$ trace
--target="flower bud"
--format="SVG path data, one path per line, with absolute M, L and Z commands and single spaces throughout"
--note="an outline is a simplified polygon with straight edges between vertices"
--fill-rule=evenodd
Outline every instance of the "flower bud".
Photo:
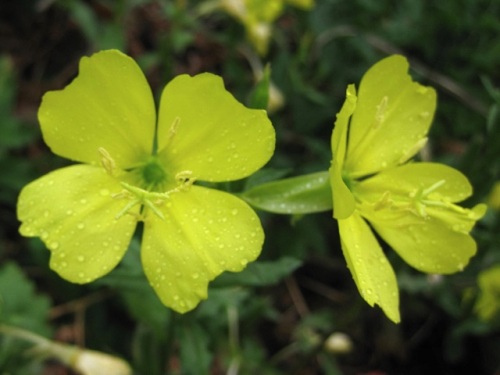
M 74 369 L 78 371 L 83 375 L 129 375 L 133 373 L 127 362 L 117 357 L 96 351 L 90 350 L 79 350 L 74 357 L 70 366 Z

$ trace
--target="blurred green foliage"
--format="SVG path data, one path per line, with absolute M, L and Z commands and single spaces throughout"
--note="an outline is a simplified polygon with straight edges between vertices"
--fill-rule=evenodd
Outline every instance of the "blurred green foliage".
M 329 212 L 298 217 L 260 214 L 267 237 L 260 260 L 239 274 L 225 274 L 213 283 L 207 300 L 189 314 L 179 315 L 163 307 L 147 284 L 140 266 L 138 239 L 133 241 L 123 262 L 115 271 L 94 284 L 79 287 L 63 281 L 48 268 L 48 252 L 40 242 L 19 237 L 15 198 L 24 184 L 66 163 L 50 153 L 42 141 L 35 114 L 43 92 L 62 88 L 76 75 L 79 57 L 104 48 L 119 48 L 139 61 L 158 99 L 164 84 L 177 74 L 208 71 L 221 75 L 230 91 L 242 102 L 263 107 L 257 83 L 266 64 L 270 64 L 270 80 L 284 96 L 284 107 L 270 115 L 277 130 L 277 151 L 266 169 L 244 181 L 220 187 L 237 193 L 272 179 L 327 170 L 331 159 L 330 140 L 335 115 L 344 99 L 347 84 L 356 83 L 372 64 L 388 54 L 400 53 L 408 57 L 416 79 L 437 89 L 439 100 L 429 145 L 420 158 L 448 163 L 466 174 L 476 190 L 468 205 L 486 200 L 494 183 L 500 179 L 500 85 L 499 2 L 494 0 L 463 0 L 448 2 L 379 0 L 318 0 L 310 12 L 287 6 L 274 25 L 268 53 L 261 58 L 246 39 L 244 25 L 206 1 L 175 0 L 24 0 L 0 3 L 0 297 L 0 322 L 21 326 L 32 331 L 124 357 L 132 364 L 136 374 L 369 374 L 494 374 L 499 372 L 500 328 L 497 319 L 483 320 L 477 314 L 476 301 L 483 299 L 478 279 L 480 273 L 500 263 L 500 213 L 491 209 L 473 232 L 480 250 L 463 272 L 446 277 L 420 274 L 401 261 L 392 251 L 387 254 L 397 273 L 401 292 L 402 324 L 392 325 L 378 309 L 369 308 L 359 297 L 341 254 L 336 225 Z M 40 364 L 27 361 L 25 346 L 2 336 L 0 374 L 42 374 Z M 352 338 L 353 348 L 348 354 L 334 354 L 323 346 L 331 333 L 340 331 Z

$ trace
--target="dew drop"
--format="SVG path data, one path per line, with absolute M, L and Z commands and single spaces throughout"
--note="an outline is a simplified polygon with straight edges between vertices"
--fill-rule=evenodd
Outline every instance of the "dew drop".
M 84 229 L 85 225 L 84 223 L 79 223 L 77 226 L 78 229 Z
M 101 189 L 99 193 L 100 193 L 101 196 L 108 196 L 110 193 L 111 192 L 107 189 Z
M 49 245 L 49 249 L 54 250 L 55 250 L 59 247 L 59 243 L 55 241 L 53 243 L 52 241 Z
M 79 255 L 77 258 L 77 259 L 79 262 L 83 262 L 85 261 L 85 257 L 83 255 Z
M 231 212 L 232 215 L 235 216 L 238 214 L 238 210 L 237 209 L 233 209 Z
M 193 275 L 192 273 L 192 278 L 194 279 L 198 279 L 199 278 L 199 274 L 198 273 L 194 273 Z
M 84 205 L 85 204 L 87 204 L 87 200 L 86 199 L 82 199 L 81 198 L 80 203 Z

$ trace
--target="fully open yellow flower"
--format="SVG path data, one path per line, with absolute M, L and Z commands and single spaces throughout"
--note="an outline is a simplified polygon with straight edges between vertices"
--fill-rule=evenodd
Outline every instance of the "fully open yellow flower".
M 162 94 L 157 122 L 154 99 L 144 75 L 132 59 L 116 50 L 109 50 L 81 59 L 79 76 L 63 90 L 46 93 L 38 113 L 44 140 L 53 152 L 63 157 L 83 163 L 56 170 L 27 185 L 21 192 L 18 203 L 18 217 L 22 224 L 20 230 L 22 235 L 40 237 L 51 251 L 50 267 L 65 279 L 77 283 L 88 283 L 110 272 L 121 261 L 139 220 L 144 221 L 141 257 L 146 276 L 164 304 L 180 312 L 194 308 L 200 300 L 206 298 L 208 282 L 225 270 L 239 271 L 260 254 L 264 236 L 258 217 L 246 203 L 231 194 L 192 184 L 198 180 L 212 182 L 228 181 L 246 177 L 264 165 L 273 153 L 275 140 L 274 130 L 264 111 L 247 109 L 225 90 L 221 78 L 207 73 L 193 77 L 182 75 L 175 78 L 167 85 Z
M 412 81 L 407 73 L 408 63 L 404 57 L 395 55 L 387 58 L 374 65 L 364 76 L 361 82 L 358 96 L 353 85 L 348 86 L 346 101 L 338 114 L 332 138 L 333 161 L 330 170 L 330 175 L 333 197 L 334 217 L 338 219 L 342 248 L 349 267 L 361 295 L 371 305 L 378 304 L 390 319 L 396 322 L 400 320 L 398 289 L 395 274 L 371 229 L 373 229 L 410 265 L 423 272 L 446 274 L 462 270 L 476 251 L 476 243 L 469 234 L 475 223 L 485 213 L 485 205 L 477 205 L 472 210 L 455 205 L 472 194 L 472 188 L 466 177 L 456 170 L 441 164 L 408 161 L 426 144 L 426 136 L 432 120 L 436 105 L 436 95 L 434 90 Z

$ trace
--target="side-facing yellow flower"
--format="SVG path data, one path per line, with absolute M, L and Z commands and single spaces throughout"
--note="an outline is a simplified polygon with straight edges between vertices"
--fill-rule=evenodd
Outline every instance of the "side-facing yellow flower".
M 305 10 L 312 8 L 314 4 L 314 0 L 219 0 L 221 8 L 240 21 L 246 29 L 247 37 L 261 56 L 267 53 L 269 41 L 271 37 L 273 22 L 282 14 L 285 2 Z
M 265 111 L 247 109 L 225 90 L 221 78 L 207 73 L 193 77 L 182 75 L 175 78 L 167 85 L 162 94 L 157 122 L 153 96 L 144 75 L 132 59 L 116 50 L 108 50 L 81 59 L 79 76 L 63 90 L 46 93 L 38 113 L 44 140 L 55 154 L 82 163 L 54 171 L 27 185 L 21 192 L 18 203 L 18 217 L 22 224 L 19 232 L 25 236 L 40 237 L 51 252 L 50 267 L 65 279 L 77 283 L 88 283 L 110 272 L 122 259 L 139 220 L 144 221 L 141 257 L 146 276 L 163 303 L 180 313 L 194 308 L 207 294 L 207 283 L 224 271 L 239 271 L 259 255 L 264 237 L 258 217 L 246 203 L 231 194 L 192 184 L 198 180 L 212 182 L 230 181 L 246 177 L 264 165 L 273 154 L 275 139 L 274 131 Z
M 472 188 L 465 176 L 456 170 L 440 163 L 408 162 L 427 142 L 426 136 L 432 120 L 436 105 L 436 95 L 434 90 L 412 81 L 408 73 L 408 63 L 404 57 L 396 55 L 387 58 L 374 65 L 362 78 L 357 96 L 354 84 L 348 87 L 346 100 L 337 117 L 332 137 L 333 160 L 330 170 L 330 175 L 333 197 L 334 217 L 338 220 L 343 252 L 356 284 L 363 298 L 371 305 L 378 304 L 390 319 L 396 322 L 400 321 L 398 288 L 394 272 L 372 231 L 376 231 L 408 264 L 421 271 L 430 273 L 447 274 L 462 270 L 476 251 L 476 243 L 469 234 L 476 221 L 485 213 L 485 205 L 477 205 L 472 210 L 455 205 L 472 194 Z
M 480 319 L 486 322 L 496 323 L 500 323 L 500 264 L 496 264 L 480 273 L 477 280 L 480 293 L 476 302 L 474 309 Z

